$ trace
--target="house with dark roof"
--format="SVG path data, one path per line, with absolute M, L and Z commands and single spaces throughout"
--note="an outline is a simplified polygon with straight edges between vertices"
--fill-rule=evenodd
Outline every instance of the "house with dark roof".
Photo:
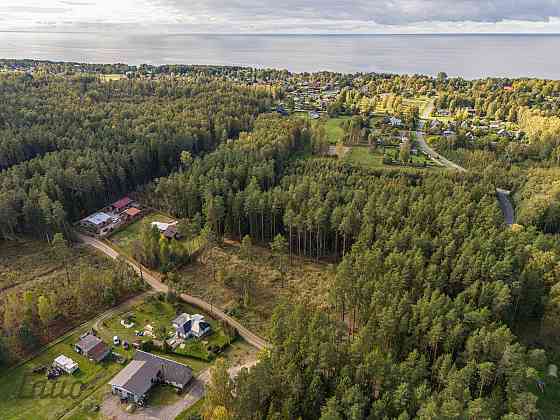
M 151 388 L 158 384 L 168 384 L 180 390 L 184 390 L 191 380 L 193 376 L 192 369 L 185 365 L 160 356 L 138 350 L 135 354 L 133 360 L 110 381 L 111 388 L 114 395 L 118 395 L 120 398 L 143 406 L 148 399 Z
M 183 313 L 172 321 L 172 324 L 175 329 L 177 338 L 186 339 L 193 337 L 200 338 L 209 333 L 211 329 L 210 324 L 205 321 L 204 316 L 199 314 L 191 315 Z
M 79 341 L 75 345 L 75 351 L 80 354 L 87 358 L 96 362 L 100 362 L 106 358 L 109 355 L 110 351 L 109 347 L 100 339 L 92 334 L 89 333 L 82 336 Z
M 163 236 L 167 239 L 171 240 L 172 239 L 179 239 L 179 234 L 176 225 L 171 225 L 163 232 Z

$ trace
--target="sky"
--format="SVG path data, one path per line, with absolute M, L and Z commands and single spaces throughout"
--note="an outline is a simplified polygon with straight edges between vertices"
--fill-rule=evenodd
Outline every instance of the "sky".
M 316 0 L 73 0 L 0 0 L 0 31 L 108 32 L 153 33 L 481 33 L 560 33 L 560 0 Z

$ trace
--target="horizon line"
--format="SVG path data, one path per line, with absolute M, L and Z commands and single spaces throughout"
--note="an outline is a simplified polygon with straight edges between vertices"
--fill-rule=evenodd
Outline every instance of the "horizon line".
M 560 35 L 560 32 L 460 32 L 376 32 L 366 33 L 344 32 L 280 32 L 276 33 L 272 32 L 209 32 L 149 32 L 145 33 L 133 32 L 129 32 L 130 35 L 164 35 L 168 36 L 175 35 L 198 35 L 221 36 L 424 36 L 428 35 L 435 36 L 462 35 L 477 36 L 514 35 L 541 36 Z M 110 34 L 118 31 L 116 30 L 107 30 L 83 31 L 71 30 L 67 31 L 61 30 L 4 30 L 0 29 L 0 33 L 27 33 L 50 34 Z M 122 34 L 122 30 L 119 34 Z

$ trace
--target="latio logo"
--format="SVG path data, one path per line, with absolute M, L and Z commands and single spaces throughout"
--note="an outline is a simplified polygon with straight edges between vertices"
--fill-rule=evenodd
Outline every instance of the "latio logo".
M 87 384 L 71 379 L 60 378 L 56 380 L 40 379 L 26 372 L 23 376 L 17 392 L 17 398 L 24 399 L 63 399 L 68 398 L 75 399 L 79 399 L 84 391 L 88 388 L 95 387 L 95 384 L 101 380 L 103 375 L 99 375 L 91 382 Z

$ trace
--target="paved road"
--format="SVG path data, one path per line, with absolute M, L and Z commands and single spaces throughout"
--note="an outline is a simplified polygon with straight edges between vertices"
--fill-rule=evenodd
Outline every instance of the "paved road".
M 514 209 L 509 198 L 510 191 L 505 190 L 497 188 L 496 191 L 500 206 L 505 218 L 506 224 L 510 225 L 510 226 L 514 224 Z
M 250 331 L 237 321 L 213 305 L 199 298 L 186 294 L 181 294 L 180 298 L 184 301 L 201 309 L 211 314 L 213 317 L 224 321 L 238 331 L 240 336 L 244 338 L 248 343 L 260 350 L 271 346 L 267 341 Z M 169 289 L 168 286 L 161 282 L 158 274 L 154 273 L 137 263 L 123 256 L 123 258 L 155 291 L 160 292 L 167 293 Z M 119 258 L 119 253 L 107 244 L 94 238 L 77 233 L 77 237 L 83 242 L 97 249 L 113 259 Z
M 462 172 L 466 172 L 466 169 L 455 163 L 449 160 L 432 149 L 426 142 L 424 138 L 424 133 L 420 131 L 415 132 L 416 136 L 416 140 L 418 145 L 422 151 L 429 155 L 435 162 L 442 166 Z
M 426 119 L 429 117 L 434 106 L 433 99 L 425 108 L 421 116 L 422 119 L 419 122 L 419 130 L 415 133 L 417 143 L 421 150 L 430 156 L 437 164 L 462 172 L 467 172 L 467 170 L 459 165 L 449 160 L 432 149 L 426 142 L 424 136 L 423 129 L 426 123 Z M 496 191 L 498 200 L 506 223 L 510 226 L 514 224 L 515 214 L 510 198 L 509 199 L 510 192 L 497 187 Z

